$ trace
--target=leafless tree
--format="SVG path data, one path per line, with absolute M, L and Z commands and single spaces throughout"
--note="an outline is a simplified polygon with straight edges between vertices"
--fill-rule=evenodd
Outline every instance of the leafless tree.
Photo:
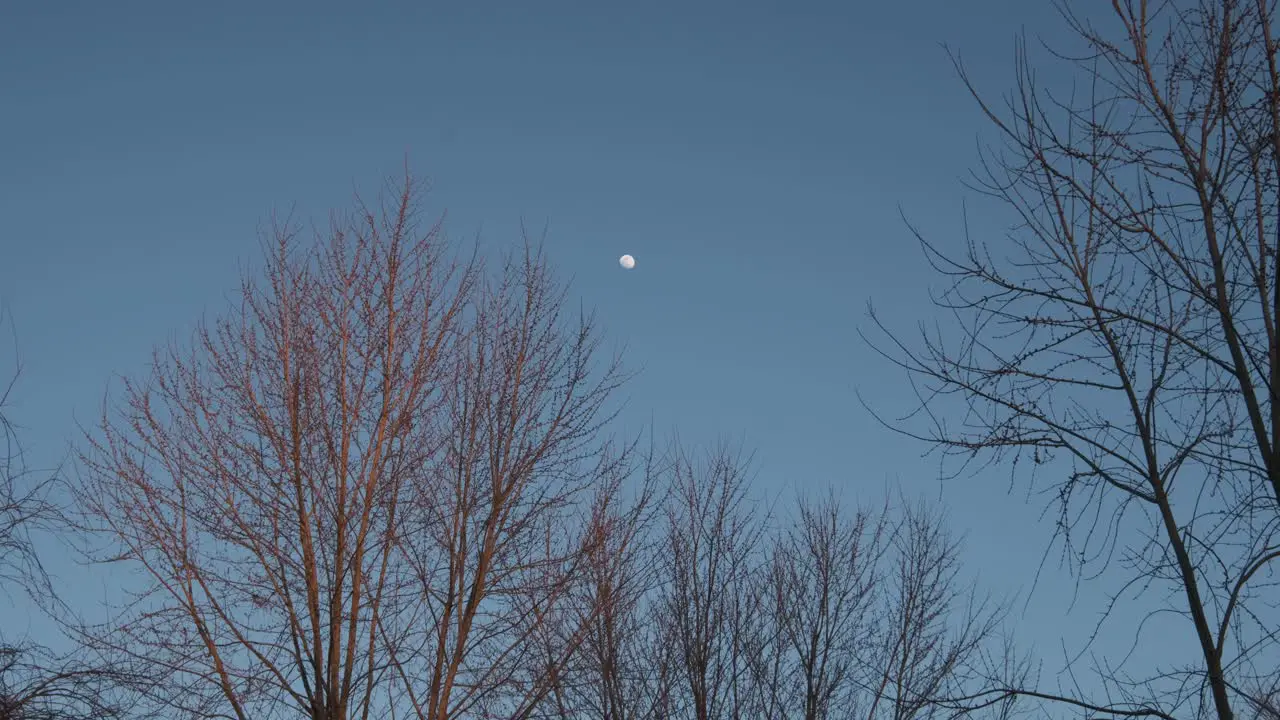
M 616 359 L 601 363 L 591 318 L 566 318 L 563 289 L 529 243 L 491 273 L 475 258 L 463 263 L 438 226 L 422 224 L 415 184 L 408 178 L 378 210 L 359 203 L 354 213 L 334 219 L 326 237 L 309 247 L 287 220 L 266 239 L 266 273 L 246 276 L 239 306 L 198 331 L 191 345 L 158 351 L 149 380 L 125 383 L 123 406 L 107 410 L 82 459 L 86 472 L 77 494 L 82 510 L 118 551 L 113 558 L 144 570 L 144 584 L 120 610 L 121 621 L 91 634 L 103 649 L 127 658 L 152 681 L 144 694 L 155 709 L 190 717 L 306 717 L 318 720 L 381 717 L 536 717 L 551 688 L 549 680 L 583 642 L 593 611 L 574 602 L 616 532 L 629 448 L 611 448 L 601 433 L 612 392 L 622 379 Z
M 1273 0 L 1113 1 L 1107 31 L 1063 5 L 1063 17 L 1085 46 L 1076 56 L 1054 55 L 1086 79 L 1083 96 L 1038 85 L 1025 42 L 1017 50 L 1017 87 L 1002 108 L 983 99 L 958 61 L 961 74 L 1004 141 L 1003 151 L 985 153 L 976 188 L 1014 211 L 1017 221 L 1005 242 L 994 245 L 972 239 L 957 253 L 920 238 L 933 267 L 953 282 L 937 303 L 949 316 L 946 328 L 926 328 L 919 343 L 891 333 L 874 344 L 911 373 L 923 411 L 895 426 L 968 463 L 1008 462 L 1017 477 L 1033 483 L 1052 477 L 1046 492 L 1057 508 L 1059 536 L 1076 568 L 1119 570 L 1152 614 L 1173 612 L 1182 617 L 1199 656 L 1182 666 L 1147 668 L 1098 666 L 1096 694 L 1056 689 L 997 687 L 982 700 L 1012 694 L 1071 703 L 1099 716 L 1212 716 L 1228 720 L 1243 708 L 1240 688 L 1280 673 L 1274 588 L 1275 559 L 1280 558 L 1280 412 L 1276 322 L 1280 315 L 1280 255 L 1276 250 L 1280 202 L 1280 81 Z
M 79 655 L 75 650 L 54 652 L 45 637 L 39 641 L 14 635 L 20 617 L 25 620 L 30 613 L 3 613 L 0 628 L 0 720 L 101 720 L 118 717 L 125 710 L 112 690 L 116 675 L 110 667 L 93 663 L 93 658 Z M 0 395 L 0 527 L 0 585 L 7 593 L 23 593 L 32 607 L 49 614 L 50 625 L 56 625 L 51 611 L 61 609 L 61 600 L 50 575 L 46 571 L 33 531 L 54 536 L 69 529 L 63 509 L 55 497 L 59 477 L 56 472 L 38 472 L 28 467 L 18 429 L 7 412 L 12 391 L 21 372 L 18 363 Z M 0 324 L 4 323 L 8 315 L 0 308 Z M 12 345 L 16 361 L 17 342 Z M 9 601 L 20 599 L 10 594 Z
M 909 720 L 953 714 L 957 707 L 934 703 L 937 694 L 967 691 L 994 643 L 999 612 L 981 602 L 959 576 L 960 546 L 948 532 L 943 516 L 924 503 L 851 509 L 830 494 L 816 503 L 802 499 L 792 520 L 776 519 L 751 497 L 747 459 L 726 443 L 701 454 L 676 442 L 651 476 L 663 495 L 658 519 L 627 522 L 628 533 L 612 535 L 624 547 L 606 548 L 594 570 L 586 607 L 598 608 L 581 652 L 570 665 L 559 669 L 553 692 L 556 718 L 583 718 L 752 718 L 822 720 L 856 717 Z M 1007 718 L 1010 703 L 993 703 L 991 715 Z
M 611 533 L 609 541 L 601 544 L 593 555 L 589 582 L 583 589 L 585 596 L 579 604 L 590 613 L 580 651 L 569 665 L 562 668 L 555 683 L 555 717 L 612 720 L 652 719 L 663 698 L 669 696 L 673 667 L 671 654 L 663 647 L 661 630 L 655 621 L 657 550 L 654 540 L 655 485 L 656 476 L 651 454 L 646 470 L 643 496 L 629 510 L 642 516 L 618 520 L 626 531 Z
M 905 504 L 891 539 L 891 564 L 883 583 L 885 593 L 883 623 L 876 647 L 870 654 L 879 670 L 868 719 L 881 715 L 896 720 L 912 720 L 935 717 L 947 710 L 932 703 L 935 698 L 955 696 L 971 686 L 978 658 L 987 651 L 1003 617 L 1000 607 L 993 607 L 971 586 L 960 581 L 960 544 L 949 532 L 942 514 L 924 502 Z
M 751 676 L 751 638 L 761 631 L 757 580 L 765 523 L 749 497 L 748 459 L 725 443 L 701 456 L 674 443 L 670 456 L 670 490 L 661 542 L 662 551 L 658 571 L 661 584 L 654 610 L 665 652 L 673 652 L 670 694 L 660 699 L 657 717 L 713 720 L 750 717 L 755 691 Z
M 762 717 L 813 720 L 848 718 L 911 720 L 948 714 L 951 710 L 933 703 L 941 693 L 969 687 L 985 651 L 989 651 L 1001 616 L 960 579 L 960 546 L 947 530 L 944 518 L 924 502 L 849 511 L 832 495 L 817 503 L 801 501 L 797 523 L 775 540 L 767 572 L 769 644 L 755 656 Z
M 876 644 L 881 573 L 887 533 L 887 513 L 848 512 L 833 494 L 816 503 L 801 500 L 796 525 L 782 529 L 772 544 L 764 577 L 763 615 L 769 619 L 767 632 L 759 634 L 760 648 L 752 654 L 763 717 L 814 720 L 859 716 L 859 701 L 866 701 L 864 668 Z
M 122 694 L 118 691 L 123 675 L 109 665 L 94 663 L 91 658 L 77 657 L 75 652 L 54 653 L 46 646 L 34 643 L 0 643 L 0 720 L 110 720 L 127 717 L 130 708 Z
M 55 473 L 37 473 L 28 468 L 18 429 L 8 414 L 13 389 L 20 375 L 20 366 L 16 361 L 14 370 L 0 391 L 0 585 L 8 592 L 16 589 L 38 602 L 50 599 L 53 594 L 49 576 L 41 562 L 31 532 L 57 529 L 62 519 L 62 512 L 51 496 L 57 477 Z M 11 320 L 9 320 L 11 347 L 17 361 L 17 345 Z M 0 326 L 6 323 L 7 311 L 0 307 Z

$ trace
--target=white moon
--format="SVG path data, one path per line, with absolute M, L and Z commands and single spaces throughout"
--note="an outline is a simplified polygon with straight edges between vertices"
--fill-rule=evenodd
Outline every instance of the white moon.
M 635 266 L 635 259 L 631 255 L 627 254 L 619 258 L 619 263 L 623 269 L 633 269 Z

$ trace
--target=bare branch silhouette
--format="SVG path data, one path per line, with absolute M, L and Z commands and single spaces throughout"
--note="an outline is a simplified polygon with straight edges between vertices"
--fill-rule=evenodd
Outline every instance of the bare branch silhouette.
M 50 534 L 55 537 L 70 530 L 66 514 L 54 495 L 59 479 L 57 472 L 39 472 L 28 467 L 18 428 L 8 413 L 12 390 L 20 376 L 16 337 L 11 318 L 0 307 L 0 326 L 8 321 L 15 363 L 13 375 L 0 391 L 0 525 L 0 585 L 9 595 L 8 600 L 17 601 L 19 592 L 53 624 L 59 619 L 53 614 L 64 605 L 41 558 L 42 553 L 33 532 Z M 4 621 L 0 628 L 0 718 L 7 720 L 102 720 L 121 717 L 126 710 L 115 690 L 122 675 L 93 656 L 80 653 L 77 649 L 54 651 L 48 644 L 14 636 L 15 626 L 26 621 L 28 613 L 0 613 Z
M 1235 687 L 1277 674 L 1274 570 L 1280 547 L 1280 436 L 1276 320 L 1280 315 L 1280 256 L 1276 251 L 1280 157 L 1280 79 L 1271 0 L 1115 1 L 1107 31 L 1062 6 L 1063 19 L 1088 49 L 1082 57 L 1054 56 L 1086 79 L 1084 95 L 1056 93 L 1038 84 L 1025 40 L 1017 48 L 1017 86 L 1002 109 L 982 97 L 957 59 L 957 68 L 1004 142 L 1002 150 L 985 153 L 975 188 L 1013 211 L 1017 223 L 1001 245 L 969 240 L 960 253 L 918 236 L 934 269 L 952 282 L 936 303 L 948 315 L 946 327 L 925 328 L 917 344 L 889 331 L 872 344 L 909 373 L 921 403 L 916 414 L 888 424 L 935 446 L 971 470 L 1005 462 L 1017 479 L 1043 490 L 1057 510 L 1059 539 L 1075 570 L 1124 569 L 1151 613 L 1170 612 L 1183 616 L 1199 656 L 1187 664 L 1139 670 L 1100 664 L 1094 671 L 1101 698 L 1080 697 L 1076 689 L 1019 688 L 1023 696 L 1066 702 L 1101 715 L 1165 717 L 1211 715 L 1228 720 L 1244 707 Z

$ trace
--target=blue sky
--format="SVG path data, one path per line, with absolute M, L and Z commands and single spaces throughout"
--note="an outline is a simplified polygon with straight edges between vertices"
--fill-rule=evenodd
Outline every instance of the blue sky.
M 429 210 L 447 211 L 450 233 L 498 247 L 517 240 L 520 220 L 537 229 L 548 223 L 547 250 L 641 375 L 631 385 L 623 429 L 677 429 L 692 443 L 734 436 L 755 451 L 762 496 L 836 485 L 850 497 L 875 499 L 891 486 L 938 494 L 937 463 L 920 457 L 925 448 L 881 429 L 859 404 L 855 391 L 889 412 L 910 406 L 905 380 L 858 339 L 869 298 L 900 329 L 934 317 L 925 291 L 937 282 L 898 215 L 898 206 L 944 247 L 961 241 L 961 178 L 974 163 L 983 122 L 939 44 L 960 50 L 979 83 L 997 94 L 1012 84 L 1013 37 L 1021 27 L 1052 40 L 1062 27 L 1048 2 L 917 0 L 913 2 L 503 3 L 10 3 L 0 14 L 0 299 L 16 321 L 24 372 L 13 406 L 36 464 L 52 465 L 78 436 L 75 421 L 93 423 L 111 375 L 142 372 L 154 345 L 185 334 L 203 314 L 221 311 L 244 264 L 257 261 L 257 230 L 272 209 L 296 205 L 304 218 L 349 206 L 354 187 L 369 195 L 408 158 L 414 171 L 432 181 Z M 1049 535 L 1038 505 L 1007 497 L 1008 473 L 954 482 L 942 489 L 955 529 L 967 535 L 967 565 L 998 593 L 1026 592 Z M 1069 582 L 1050 576 L 1021 615 L 1019 637 L 1060 658 L 1059 638 L 1075 649 L 1096 620 L 1097 604 L 1086 603 L 1063 625 Z M 976 227 L 1000 227 L 1000 208 L 979 203 L 970 207 Z M 623 252 L 636 256 L 638 269 L 625 273 L 616 263 Z

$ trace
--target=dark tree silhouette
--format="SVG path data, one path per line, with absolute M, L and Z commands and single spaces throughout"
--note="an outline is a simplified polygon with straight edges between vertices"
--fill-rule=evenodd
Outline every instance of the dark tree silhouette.
M 26 625 L 27 616 L 0 612 L 0 720 L 103 720 L 120 717 L 126 708 L 115 692 L 116 684 L 123 676 L 105 664 L 96 664 L 92 655 L 81 654 L 78 648 L 56 652 L 44 643 L 14 636 L 17 627 Z M 62 608 L 61 599 L 41 559 L 34 532 L 55 535 L 71 530 L 64 509 L 55 499 L 59 478 L 57 472 L 39 472 L 28 467 L 18 428 L 7 411 L 13 389 L 20 376 L 20 363 L 16 362 L 13 374 L 0 391 L 0 587 L 9 595 L 8 600 L 17 600 L 16 594 L 25 595 L 31 607 L 47 613 L 52 624 L 59 619 L 51 612 Z M 18 357 L 15 333 L 9 332 L 15 361 Z M 0 327 L 9 319 L 0 307 Z
M 730 718 L 912 720 L 949 716 L 953 708 L 933 702 L 938 695 L 972 692 L 993 647 L 1001 608 L 987 604 L 959 579 L 960 544 L 947 532 L 943 516 L 924 503 L 850 509 L 832 494 L 816 502 L 801 499 L 792 518 L 775 517 L 751 497 L 748 459 L 727 443 L 700 454 L 675 442 L 653 475 L 661 495 L 658 523 L 635 523 L 629 553 L 612 550 L 604 555 L 612 563 L 600 569 L 595 592 L 606 597 L 583 653 L 556 686 L 556 713 L 563 718 L 714 720 Z M 993 703 L 990 715 L 1009 710 L 1008 703 Z
M 924 330 L 919 343 L 890 332 L 872 343 L 909 372 L 923 411 L 893 426 L 933 444 L 962 463 L 1008 462 L 1018 480 L 1047 486 L 1058 513 L 1058 536 L 1078 569 L 1121 568 L 1150 613 L 1177 613 L 1198 653 L 1192 662 L 1164 667 L 1097 665 L 1098 696 L 1082 696 L 1071 690 L 996 685 L 976 702 L 1017 695 L 1071 703 L 1097 716 L 1214 717 L 1227 720 L 1246 709 L 1249 686 L 1278 675 L 1274 565 L 1280 554 L 1280 373 L 1276 324 L 1280 314 L 1280 176 L 1280 90 L 1274 4 L 1271 0 L 1204 0 L 1193 2 L 1114 1 L 1105 24 L 1074 15 L 1079 8 L 1062 4 L 1063 20 L 1082 42 L 1078 54 L 1053 56 L 1078 72 L 1083 92 L 1054 92 L 1038 84 L 1025 41 L 1017 49 L 1017 86 L 1002 108 L 980 96 L 959 62 L 960 73 L 1004 142 L 1001 151 L 986 153 L 975 188 L 1013 211 L 1015 223 L 1004 242 L 972 240 L 954 252 L 920 238 L 933 268 L 952 283 L 936 302 L 947 315 L 946 325 Z

